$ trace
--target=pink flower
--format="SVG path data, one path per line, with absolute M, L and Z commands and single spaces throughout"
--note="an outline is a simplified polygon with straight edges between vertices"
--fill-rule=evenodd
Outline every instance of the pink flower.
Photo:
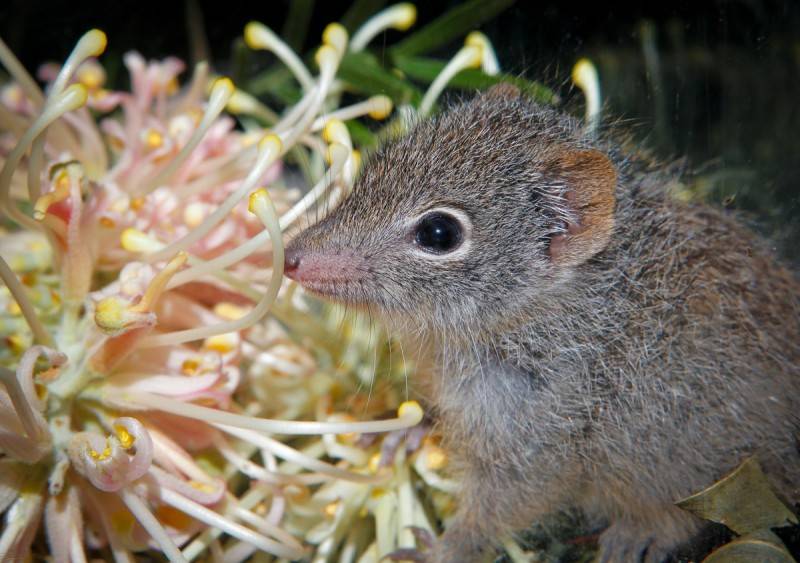
M 45 66 L 39 74 L 49 85 L 45 95 L 20 66 L 9 65 L 15 82 L 2 89 L 0 121 L 9 131 L 1 137 L 0 210 L 24 231 L 0 238 L 0 273 L 6 285 L 0 293 L 0 335 L 11 345 L 0 353 L 0 473 L 0 508 L 8 523 L 0 534 L 0 553 L 24 558 L 43 519 L 51 552 L 56 560 L 83 560 L 87 549 L 109 548 L 117 560 L 132 560 L 131 552 L 153 547 L 177 562 L 219 546 L 221 532 L 232 538 L 232 559 L 260 549 L 284 558 L 300 558 L 307 550 L 285 527 L 290 495 L 310 486 L 347 479 L 365 489 L 390 475 L 370 469 L 368 452 L 338 442 L 335 434 L 396 430 L 419 422 L 420 407 L 407 403 L 396 419 L 359 422 L 328 411 L 335 381 L 319 370 L 311 353 L 287 334 L 283 320 L 296 314 L 297 296 L 284 282 L 282 232 L 317 204 L 328 205 L 326 188 L 348 189 L 358 163 L 345 126 L 335 121 L 329 147 L 320 136 L 326 104 L 335 102 L 334 79 L 348 39 L 342 27 L 332 27 L 318 53 L 319 75 L 314 78 L 298 59 L 292 62 L 306 93 L 271 131 L 244 131 L 223 112 L 232 99 L 241 111 L 244 96 L 224 77 L 209 84 L 208 67 L 201 63 L 183 89 L 178 82 L 184 64 L 175 58 L 148 62 L 134 52 L 125 56 L 132 90 L 108 91 L 99 57 L 105 48 L 105 35 L 95 29 L 83 36 L 63 66 Z M 321 165 L 324 152 L 331 156 L 330 166 L 306 196 L 281 187 L 283 156 L 290 149 L 304 151 Z M 313 449 L 277 437 L 326 434 Z M 374 111 L 374 101 L 339 110 L 351 119 Z M 298 324 L 321 325 L 322 319 L 308 314 Z M 228 487 L 238 473 L 248 486 Z M 325 455 L 344 461 L 334 464 L 319 458 Z

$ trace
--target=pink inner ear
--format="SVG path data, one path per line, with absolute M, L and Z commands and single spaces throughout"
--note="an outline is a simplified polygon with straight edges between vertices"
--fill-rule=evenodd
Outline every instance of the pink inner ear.
M 599 151 L 591 149 L 578 151 L 572 150 L 564 151 L 559 154 L 555 165 L 569 187 L 564 197 L 578 218 L 578 222 L 568 224 L 566 233 L 555 235 L 550 243 L 550 257 L 556 264 L 567 266 L 574 266 L 586 261 L 606 247 L 613 233 L 616 182 L 617 178 L 615 169 L 608 157 Z

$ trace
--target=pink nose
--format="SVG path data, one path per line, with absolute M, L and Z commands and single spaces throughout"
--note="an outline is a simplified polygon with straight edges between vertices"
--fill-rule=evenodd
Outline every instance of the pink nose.
M 296 279 L 295 274 L 297 271 L 301 261 L 299 253 L 295 252 L 291 250 L 287 250 L 285 254 L 284 267 L 284 272 L 288 277 L 292 279 Z
M 359 269 L 362 259 L 352 255 L 330 254 L 296 251 L 290 248 L 286 250 L 284 264 L 284 273 L 290 278 L 302 284 L 314 284 L 314 282 L 340 282 L 344 283 L 355 280 L 363 276 L 363 272 Z

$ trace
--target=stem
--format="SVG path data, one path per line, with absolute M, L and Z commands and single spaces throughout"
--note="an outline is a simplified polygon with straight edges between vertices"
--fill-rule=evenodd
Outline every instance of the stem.
M 326 175 L 291 208 L 280 217 L 280 227 L 282 232 L 284 231 L 308 210 L 322 195 L 331 183 L 332 184 L 341 172 L 351 152 L 345 147 L 337 143 L 331 146 L 332 163 Z
M 149 510 L 142 500 L 128 488 L 120 490 L 122 500 L 131 511 L 136 518 L 162 550 L 167 558 L 174 563 L 185 563 L 186 560 L 177 546 L 161 524 Z
M 4 259 L 0 255 L 0 276 L 20 308 L 21 312 L 32 332 L 36 343 L 49 347 L 53 347 L 53 338 L 38 318 L 32 304 L 26 295 L 24 287 L 15 274 Z
M 422 411 L 419 407 L 405 409 L 402 415 L 392 419 L 371 421 L 349 422 L 299 421 L 279 420 L 247 416 L 185 402 L 146 392 L 121 391 L 124 399 L 169 413 L 217 425 L 221 424 L 265 433 L 291 435 L 308 435 L 387 432 L 406 429 L 416 425 L 422 420 Z
M 305 92 L 313 88 L 314 82 L 309 72 L 301 60 L 291 48 L 279 37 L 267 27 L 259 22 L 250 22 L 245 29 L 245 41 L 251 49 L 262 49 L 271 51 L 286 65 L 301 85 Z
M 386 96 L 378 95 L 363 101 L 337 110 L 320 117 L 315 120 L 311 127 L 311 132 L 321 131 L 327 122 L 334 119 L 345 121 L 357 118 L 368 114 L 376 119 L 383 119 L 388 116 L 392 109 L 392 100 Z
M 34 230 L 41 230 L 40 224 L 18 210 L 16 206 L 10 199 L 10 186 L 13 175 L 23 156 L 35 139 L 53 122 L 66 112 L 74 110 L 85 104 L 88 96 L 86 88 L 77 84 L 71 86 L 57 96 L 43 111 L 28 129 L 8 156 L 0 174 L 0 209 L 5 209 L 11 218 L 20 224 Z
M 419 113 L 424 116 L 429 114 L 436 100 L 447 84 L 457 73 L 464 69 L 479 66 L 481 62 L 482 50 L 474 45 L 466 45 L 460 49 L 458 53 L 452 58 L 432 83 L 425 94 L 419 107 Z
M 262 550 L 277 556 L 292 559 L 302 558 L 305 552 L 270 539 L 235 522 L 206 507 L 187 498 L 169 489 L 162 487 L 159 490 L 159 496 L 163 502 L 212 527 L 218 528 L 230 535 L 255 546 Z
M 372 475 L 352 472 L 345 470 L 302 453 L 278 441 L 257 432 L 223 424 L 212 423 L 213 425 L 230 434 L 266 450 L 287 461 L 308 469 L 336 478 L 358 483 L 367 483 L 374 484 L 384 482 L 387 475 L 377 474 Z
M 404 31 L 411 27 L 415 23 L 416 17 L 416 9 L 414 5 L 409 3 L 403 3 L 391 6 L 373 16 L 362 25 L 355 33 L 350 42 L 350 51 L 357 52 L 363 50 L 374 37 L 388 28 Z
M 142 339 L 140 346 L 144 348 L 148 347 L 169 346 L 206 338 L 226 333 L 240 331 L 252 326 L 263 318 L 274 302 L 278 294 L 282 281 L 284 266 L 284 250 L 278 221 L 274 206 L 268 196 L 266 190 L 260 190 L 251 195 L 250 209 L 259 216 L 269 233 L 273 248 L 273 270 L 270 283 L 262 298 L 248 314 L 236 320 L 203 327 L 161 334 L 151 335 Z
M 234 91 L 234 87 L 231 81 L 225 77 L 217 80 L 212 89 L 206 109 L 200 122 L 187 143 L 181 150 L 157 175 L 134 190 L 135 195 L 141 196 L 148 194 L 170 179 L 173 175 L 200 143 L 208 130 L 224 109 Z
M 14 371 L 4 367 L 0 366 L 0 381 L 5 387 L 16 412 L 28 438 L 36 443 L 42 436 L 42 431 L 36 421 L 33 409 L 25 397 L 24 393 Z
M 177 252 L 185 250 L 212 230 L 257 183 L 263 176 L 269 166 L 280 156 L 282 149 L 281 143 L 276 135 L 268 135 L 259 144 L 259 150 L 256 162 L 251 171 L 238 189 L 229 195 L 219 207 L 197 227 L 181 239 L 148 256 L 147 260 L 152 263 Z
M 44 96 L 40 88 L 24 67 L 0 37 L 0 61 L 7 70 L 11 76 L 20 86 L 34 105 L 41 106 L 44 102 Z

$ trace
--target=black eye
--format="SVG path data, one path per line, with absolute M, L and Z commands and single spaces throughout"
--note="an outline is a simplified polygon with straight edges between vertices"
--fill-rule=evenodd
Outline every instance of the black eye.
M 455 250 L 461 243 L 463 239 L 463 229 L 461 224 L 456 218 L 440 212 L 436 212 L 422 218 L 415 228 L 415 242 L 423 249 L 434 254 L 442 254 Z

